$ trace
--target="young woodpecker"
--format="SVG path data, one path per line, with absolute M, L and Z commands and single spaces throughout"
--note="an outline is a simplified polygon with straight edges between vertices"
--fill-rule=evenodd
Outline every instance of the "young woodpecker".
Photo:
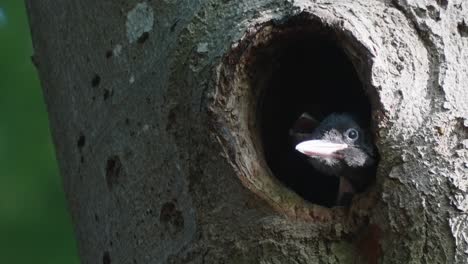
M 339 178 L 339 186 L 336 200 L 336 204 L 342 206 L 348 206 L 355 192 L 363 192 L 373 179 L 375 172 L 376 158 L 372 141 L 370 135 L 360 127 L 354 118 L 348 114 L 331 114 L 319 123 L 305 112 L 295 123 L 293 127 L 290 131 L 296 150 L 307 156 L 309 162 L 315 169 L 324 174 L 337 177 Z

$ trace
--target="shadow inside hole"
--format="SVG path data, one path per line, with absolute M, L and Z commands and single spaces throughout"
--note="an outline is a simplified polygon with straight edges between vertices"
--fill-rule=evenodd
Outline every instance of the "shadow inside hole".
M 297 31 L 274 38 L 262 51 L 256 50 L 259 55 L 255 69 L 270 69 L 271 73 L 266 73 L 268 80 L 257 81 L 257 85 L 263 86 L 259 104 L 259 116 L 264 154 L 267 162 L 274 175 L 287 186 L 307 200 L 311 202 L 329 207 L 333 206 L 335 202 L 339 183 L 338 178 L 320 173 L 313 169 L 304 156 L 295 150 L 290 139 L 289 130 L 295 121 L 302 113 L 307 112 L 319 121 L 328 115 L 335 112 L 339 113 L 346 112 L 351 113 L 358 117 L 365 129 L 369 129 L 371 117 L 371 106 L 353 65 L 339 45 L 337 40 L 330 34 L 303 32 Z

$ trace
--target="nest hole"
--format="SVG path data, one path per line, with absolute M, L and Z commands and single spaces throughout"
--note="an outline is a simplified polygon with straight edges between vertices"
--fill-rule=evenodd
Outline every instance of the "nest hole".
M 339 181 L 337 177 L 325 175 L 312 168 L 303 155 L 295 150 L 290 138 L 289 131 L 297 119 L 305 111 L 319 121 L 331 113 L 351 113 L 359 118 L 364 127 L 369 129 L 371 120 L 371 106 L 362 83 L 353 64 L 344 49 L 340 39 L 330 28 L 297 25 L 293 28 L 288 27 L 271 35 L 269 41 L 256 50 L 257 57 L 250 70 L 257 75 L 257 79 L 254 83 L 259 91 L 256 111 L 264 157 L 271 171 L 280 181 L 307 201 L 324 206 L 331 207 L 335 204 Z
M 217 89 L 210 107 L 218 137 L 230 162 L 234 167 L 241 182 L 247 187 L 281 211 L 296 216 L 303 215 L 307 218 L 318 213 L 306 201 L 326 207 L 333 207 L 336 201 L 339 179 L 316 171 L 299 152 L 295 150 L 289 131 L 300 115 L 305 112 L 309 114 L 319 121 L 332 113 L 351 113 L 359 119 L 361 126 L 365 129 L 371 129 L 372 111 L 376 104 L 376 94 L 369 84 L 370 60 L 369 53 L 355 38 L 337 25 L 332 26 L 309 14 L 305 14 L 283 20 L 266 22 L 250 30 L 226 55 L 220 68 L 217 83 Z

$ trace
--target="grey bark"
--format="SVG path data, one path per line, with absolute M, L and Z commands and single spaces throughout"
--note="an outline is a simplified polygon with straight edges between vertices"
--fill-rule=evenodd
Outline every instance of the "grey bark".
M 327 1 L 272 1 L 268 0 L 230 1 L 207 0 L 165 1 L 43 1 L 27 1 L 34 46 L 34 56 L 48 109 L 56 152 L 83 263 L 468 263 L 468 2 L 463 0 Z M 326 209 L 306 202 L 275 179 L 263 159 L 252 119 L 257 94 L 249 81 L 246 66 L 255 47 L 267 42 L 282 20 L 302 14 L 313 23 L 327 26 L 336 34 L 360 75 L 372 103 L 381 159 L 375 186 L 368 192 L 357 197 L 349 210 L 341 208 Z

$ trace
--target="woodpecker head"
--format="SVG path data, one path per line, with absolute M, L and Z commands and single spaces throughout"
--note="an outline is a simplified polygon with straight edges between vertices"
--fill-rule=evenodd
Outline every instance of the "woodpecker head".
M 290 130 L 296 144 L 295 149 L 307 156 L 309 161 L 314 168 L 328 175 L 343 176 L 349 170 L 371 168 L 375 163 L 374 151 L 372 142 L 369 134 L 361 128 L 352 116 L 348 114 L 331 114 L 319 123 L 307 114 L 303 114 L 296 122 L 294 127 Z

